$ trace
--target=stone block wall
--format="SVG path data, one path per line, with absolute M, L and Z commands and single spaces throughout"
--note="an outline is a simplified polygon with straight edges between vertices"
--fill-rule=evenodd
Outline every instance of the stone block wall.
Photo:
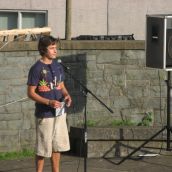
M 153 121 L 150 126 L 160 126 L 166 123 L 166 84 L 164 80 L 166 79 L 166 72 L 161 70 L 146 68 L 145 63 L 145 58 L 144 41 L 62 41 L 59 52 L 59 56 L 66 66 L 70 66 L 70 71 L 77 81 L 76 83 L 70 75 L 66 75 L 66 84 L 69 89 L 73 99 L 73 105 L 68 111 L 68 122 L 69 126 L 81 126 L 84 122 L 84 110 L 86 104 L 87 119 L 96 122 L 96 126 L 110 126 L 113 120 L 131 120 L 138 124 L 149 111 L 152 115 Z M 27 88 L 26 84 L 28 71 L 32 64 L 40 57 L 37 48 L 37 42 L 12 42 L 0 49 L 0 152 L 18 151 L 24 148 L 34 149 L 35 137 L 34 103 L 34 102 L 27 98 Z M 87 98 L 85 98 L 84 89 L 78 83 L 78 81 L 88 88 L 90 92 L 87 93 Z M 92 94 L 93 94 L 115 113 L 109 112 L 106 107 L 99 102 Z M 0 43 L 0 48 L 4 45 Z
M 136 41 L 122 42 L 110 42 L 102 41 L 98 42 L 81 42 L 79 47 L 79 43 L 75 42 L 72 44 L 66 43 L 66 49 L 63 49 L 63 43 L 60 52 L 60 57 L 66 65 L 70 67 L 72 74 L 90 90 L 93 94 L 115 112 L 112 113 L 88 92 L 87 97 L 87 120 L 94 121 L 97 126 L 111 126 L 111 123 L 115 120 L 121 120 L 125 121 L 130 120 L 138 125 L 148 113 L 152 115 L 153 120 L 150 126 L 158 126 L 166 122 L 166 94 L 167 94 L 165 81 L 166 77 L 166 71 L 154 69 L 145 67 L 145 51 L 143 42 Z M 84 119 L 85 98 L 81 87 L 69 77 L 67 80 L 69 86 L 69 90 L 72 92 L 74 105 L 70 110 L 71 114 L 69 117 L 72 126 L 82 124 Z
M 34 144 L 35 140 L 35 125 L 33 113 L 34 111 L 34 103 L 27 98 L 27 89 L 26 85 L 28 70 L 30 66 L 34 63 L 38 55 L 38 52 L 32 51 L 23 50 L 23 48 L 20 48 L 20 44 L 14 43 L 14 45 L 10 44 L 5 47 L 0 52 L 0 152 L 4 152 L 19 151 L 25 148 L 29 149 L 33 149 Z M 9 46 L 16 48 L 16 50 L 12 50 Z

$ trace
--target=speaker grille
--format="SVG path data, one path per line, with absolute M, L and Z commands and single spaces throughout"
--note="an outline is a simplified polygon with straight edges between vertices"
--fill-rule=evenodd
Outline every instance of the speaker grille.
M 162 69 L 164 65 L 163 60 L 163 51 L 164 37 L 163 39 L 164 31 L 164 20 L 162 18 L 148 17 L 147 18 L 147 33 L 146 42 L 147 40 L 146 47 L 146 66 L 149 67 L 158 68 Z
M 169 36 L 169 40 L 167 44 L 167 48 L 168 46 L 167 50 L 167 54 L 169 58 L 172 58 L 172 36 Z
M 166 36 L 166 66 L 168 67 L 172 67 L 172 29 L 167 29 Z

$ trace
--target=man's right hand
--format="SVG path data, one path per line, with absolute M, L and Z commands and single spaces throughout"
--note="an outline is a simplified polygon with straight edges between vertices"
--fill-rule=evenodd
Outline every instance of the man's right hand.
M 60 102 L 56 100 L 49 100 L 49 106 L 53 108 L 57 108 L 61 107 L 61 102 Z

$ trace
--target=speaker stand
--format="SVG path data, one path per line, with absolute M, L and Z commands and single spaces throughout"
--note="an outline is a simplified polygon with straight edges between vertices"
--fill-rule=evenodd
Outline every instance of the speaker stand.
M 149 142 L 151 141 L 162 132 L 165 130 L 167 130 L 167 134 L 166 143 L 167 145 L 166 150 L 168 151 L 172 150 L 170 148 L 170 132 L 172 132 L 172 128 L 170 123 L 171 119 L 170 112 L 171 114 L 171 109 L 170 105 L 171 103 L 171 99 L 170 95 L 172 95 L 172 84 L 171 75 L 170 71 L 167 71 L 168 76 L 167 83 L 167 125 L 165 126 L 152 136 L 148 139 L 142 144 L 137 148 L 130 153 L 130 154 L 125 157 L 120 161 L 118 163 L 114 163 L 118 165 L 120 164 L 131 157 L 132 155 L 138 151 L 145 145 Z

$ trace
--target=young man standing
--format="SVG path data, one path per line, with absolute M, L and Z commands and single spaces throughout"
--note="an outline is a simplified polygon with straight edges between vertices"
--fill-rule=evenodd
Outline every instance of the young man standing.
M 36 172 L 43 172 L 44 160 L 45 157 L 51 157 L 52 163 L 52 172 L 59 172 L 60 152 L 67 151 L 70 149 L 69 139 L 66 121 L 66 115 L 64 107 L 65 105 L 68 107 L 70 106 L 72 101 L 70 96 L 64 84 L 64 72 L 62 66 L 55 60 L 57 55 L 57 40 L 51 36 L 44 36 L 40 38 L 38 45 L 38 49 L 41 56 L 40 60 L 37 61 L 31 68 L 29 72 L 27 86 L 28 84 L 28 96 L 37 103 L 35 103 L 36 109 L 35 107 L 36 127 Z M 61 112 L 57 112 L 58 109 Z

